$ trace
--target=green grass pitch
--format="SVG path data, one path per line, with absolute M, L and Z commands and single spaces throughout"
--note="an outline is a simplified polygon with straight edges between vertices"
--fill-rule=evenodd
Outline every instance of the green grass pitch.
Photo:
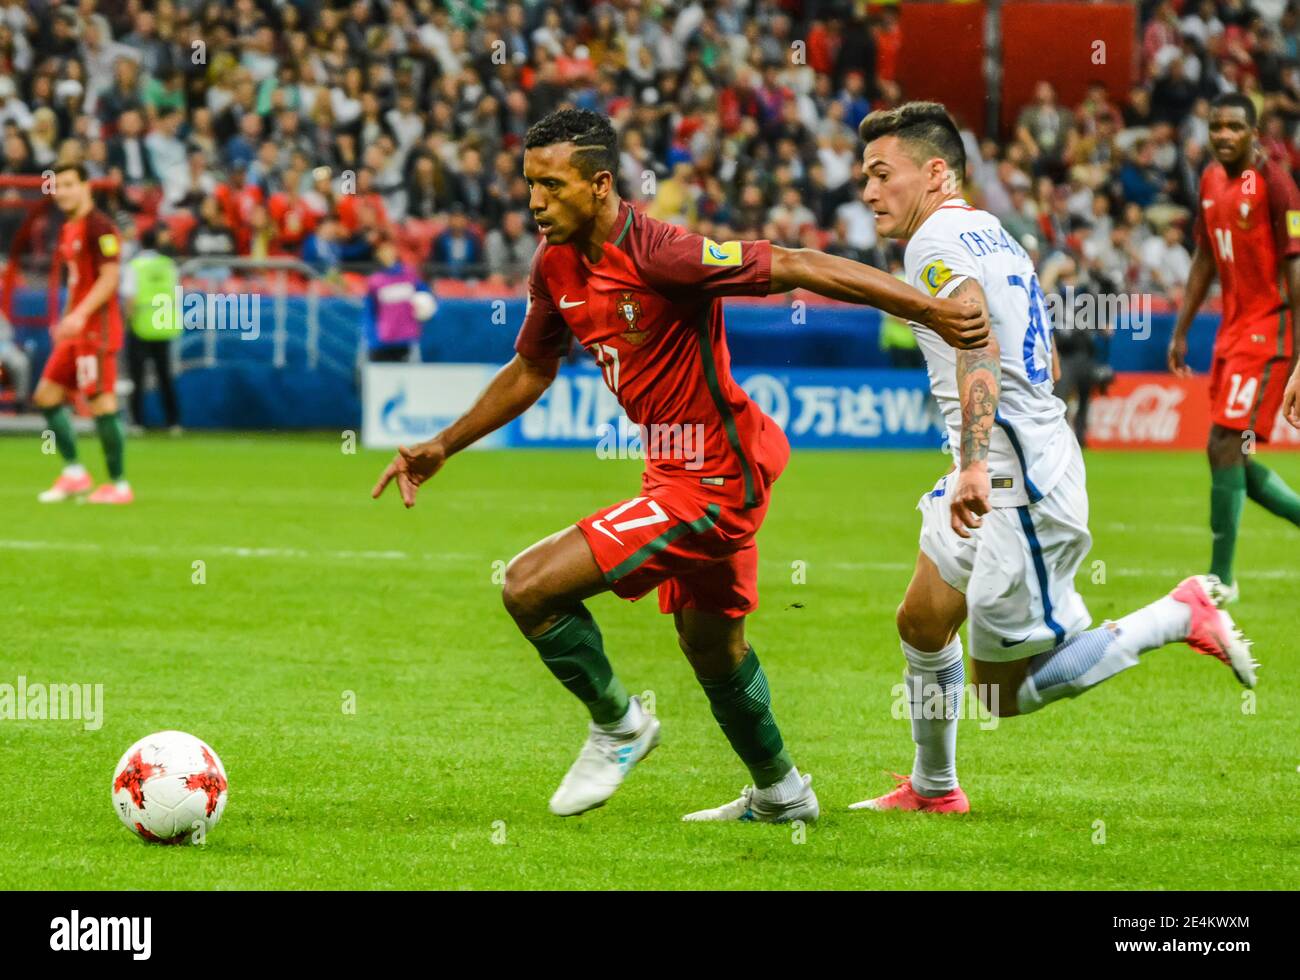
M 664 742 L 605 808 L 567 821 L 549 815 L 545 803 L 584 739 L 585 715 L 517 634 L 499 602 L 501 564 L 534 541 L 603 506 L 636 494 L 638 463 L 597 460 L 591 452 L 471 452 L 454 459 L 407 513 L 394 494 L 374 503 L 367 494 L 388 453 L 342 453 L 337 436 L 227 436 L 134 439 L 127 455 L 138 503 L 122 510 L 35 502 L 58 468 L 34 438 L 0 438 L 1 682 L 103 683 L 106 719 L 97 732 L 76 721 L 0 720 L 0 888 L 530 888 L 1050 888 L 1294 888 L 1300 880 L 1294 806 L 1300 786 L 1296 560 L 1300 533 L 1248 503 L 1238 550 L 1243 599 L 1233 610 L 1265 666 L 1253 705 L 1221 664 L 1174 646 L 1082 697 L 984 731 L 976 718 L 961 723 L 959 767 L 975 811 L 968 818 L 846 812 L 847 804 L 889 788 L 886 770 L 907 772 L 912 757 L 907 722 L 892 715 L 902 664 L 892 619 L 917 550 L 916 499 L 946 466 L 939 453 L 794 453 L 760 536 L 762 604 L 748 630 L 769 674 L 777 719 L 800 769 L 813 773 L 824 816 L 817 826 L 682 825 L 682 813 L 735 798 L 747 775 L 725 743 L 653 597 L 632 605 L 608 596 L 591 601 L 614 665 L 632 692 L 653 691 Z M 1079 580 L 1097 622 L 1152 600 L 1208 561 L 1208 475 L 1199 453 L 1088 455 L 1094 547 Z M 108 798 L 113 765 L 136 738 L 174 727 L 208 740 L 222 757 L 232 785 L 225 816 L 202 849 L 147 846 L 121 827 Z M 1294 486 L 1300 485 L 1300 456 L 1263 456 Z M 83 459 L 102 476 L 98 444 L 82 437 Z M 205 562 L 205 584 L 195 584 L 195 561 Z

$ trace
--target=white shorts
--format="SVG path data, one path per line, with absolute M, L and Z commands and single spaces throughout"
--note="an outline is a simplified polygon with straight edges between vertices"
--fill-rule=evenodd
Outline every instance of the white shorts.
M 967 597 L 970 656 L 981 661 L 1014 661 L 1043 652 L 1090 627 L 1092 618 L 1074 585 L 1075 574 L 1091 548 L 1085 470 L 1081 454 L 1077 454 L 1053 489 L 1039 501 L 1024 506 L 995 508 L 984 516 L 982 527 L 971 530 L 972 538 L 961 538 L 951 527 L 950 503 L 959 475 L 954 470 L 922 497 L 916 508 L 922 512 L 921 551 L 934 562 L 943 580 Z

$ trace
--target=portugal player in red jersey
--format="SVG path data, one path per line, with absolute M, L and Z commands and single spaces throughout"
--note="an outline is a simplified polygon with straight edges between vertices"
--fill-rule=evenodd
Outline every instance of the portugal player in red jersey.
M 1169 369 L 1182 376 L 1192 375 L 1185 362 L 1187 333 L 1217 271 L 1223 298 L 1222 321 L 1215 341 L 1209 388 L 1212 424 L 1207 447 L 1212 478 L 1210 519 L 1213 539 L 1210 573 L 1221 580 L 1225 601 L 1233 601 L 1239 593 L 1233 570 L 1236 535 L 1246 497 L 1300 527 L 1300 497 L 1275 473 L 1252 457 L 1255 442 L 1267 442 L 1282 404 L 1293 351 L 1294 329 L 1300 309 L 1300 193 L 1284 164 L 1266 159 L 1255 143 L 1255 109 L 1250 99 L 1235 93 L 1221 96 L 1212 104 L 1209 129 L 1215 159 L 1201 176 L 1195 250 L 1184 304 L 1178 315 L 1168 353 Z
M 777 821 L 818 817 L 818 801 L 786 749 L 772 713 L 766 677 L 744 633 L 744 618 L 758 606 L 756 533 L 790 451 L 783 431 L 750 400 L 731 377 L 720 298 L 731 295 L 765 295 L 801 287 L 841 300 L 878 306 L 894 315 L 929 324 L 956 347 L 986 343 L 985 316 L 966 303 L 936 299 L 869 267 L 811 250 L 778 248 L 767 241 L 715 242 L 637 213 L 615 193 L 618 140 L 607 118 L 591 111 L 560 110 L 533 125 L 525 138 L 524 173 L 531 190 L 529 206 L 545 239 L 533 257 L 527 312 L 515 345 L 517 356 L 504 367 L 467 413 L 429 441 L 398 453 L 373 490 L 376 498 L 394 478 L 406 507 L 449 457 L 526 411 L 550 385 L 573 335 L 593 354 L 620 405 L 648 437 L 646 468 L 638 495 L 610 505 L 515 556 L 506 571 L 503 598 L 507 610 L 556 678 L 584 703 L 592 716 L 589 739 L 550 802 L 552 813 L 571 816 L 605 804 L 631 768 L 658 744 L 660 723 L 627 694 L 604 652 L 601 632 L 582 601 L 607 590 L 634 600 L 657 588 L 660 610 L 674 616 L 679 643 L 707 696 L 714 716 L 755 783 L 735 802 L 691 815 L 688 819 Z
M 32 399 L 42 411 L 66 466 L 51 488 L 38 496 L 42 502 L 59 502 L 91 491 L 92 478 L 79 462 L 72 424 L 65 402 L 78 389 L 88 400 L 106 460 L 110 480 L 89 494 L 91 503 L 122 504 L 132 502 L 132 491 L 124 476 L 124 432 L 115 395 L 117 353 L 122 346 L 123 326 L 118 294 L 121 243 L 117 230 L 106 215 L 95 208 L 86 172 L 80 165 L 68 165 L 55 171 L 55 201 L 65 218 L 58 245 L 57 263 L 66 268 L 67 301 L 64 314 L 54 329 L 54 346 Z

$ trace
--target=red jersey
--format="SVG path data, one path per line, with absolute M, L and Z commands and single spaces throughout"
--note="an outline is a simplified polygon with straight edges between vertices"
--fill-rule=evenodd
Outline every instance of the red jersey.
M 94 209 L 80 219 L 66 221 L 61 228 L 58 249 L 59 258 L 66 268 L 68 296 L 67 311 L 72 309 L 91 291 L 103 265 L 120 262 L 120 237 L 111 220 L 100 210 Z M 115 352 L 121 348 L 123 336 L 123 320 L 116 292 L 88 317 L 80 342 Z
M 1291 357 L 1292 335 L 1287 323 L 1288 300 L 1282 266 L 1287 257 L 1300 255 L 1300 193 L 1289 173 L 1274 161 L 1264 161 L 1233 179 L 1219 162 L 1211 163 L 1202 175 L 1199 192 L 1200 210 L 1194 230 L 1197 244 L 1214 256 L 1223 296 L 1223 317 L 1215 343 L 1216 354 L 1256 354 L 1263 357 Z
M 310 207 L 306 199 L 299 196 L 291 199 L 288 194 L 281 192 L 271 196 L 268 205 L 268 212 L 276 227 L 276 249 L 295 252 L 300 251 L 304 239 L 315 230 L 319 217 Z
M 214 196 L 222 210 L 236 243 L 236 252 L 241 255 L 248 255 L 252 237 L 251 225 L 256 208 L 263 203 L 263 195 L 259 186 L 247 183 L 238 189 L 223 184 L 216 187 Z
M 695 495 L 734 507 L 753 507 L 766 500 L 766 488 L 782 469 L 790 451 L 785 436 L 732 379 L 720 297 L 731 295 L 767 295 L 771 276 L 771 244 L 767 241 L 718 243 L 638 213 L 624 202 L 599 262 L 592 263 L 572 244 L 538 246 L 530 272 L 528 308 L 514 348 L 527 359 L 546 360 L 565 354 L 571 334 L 597 359 L 607 384 L 630 419 L 649 433 L 644 488 L 670 483 Z M 664 440 L 679 439 L 688 426 L 703 437 L 703 453 L 671 452 Z M 655 431 L 663 433 L 655 450 Z

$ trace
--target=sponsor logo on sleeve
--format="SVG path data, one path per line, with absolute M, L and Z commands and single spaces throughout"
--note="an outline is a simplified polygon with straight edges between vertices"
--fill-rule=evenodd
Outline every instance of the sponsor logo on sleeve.
M 742 264 L 742 255 L 741 242 L 733 241 L 718 243 L 706 237 L 703 241 L 701 263 L 707 266 L 737 267 Z

